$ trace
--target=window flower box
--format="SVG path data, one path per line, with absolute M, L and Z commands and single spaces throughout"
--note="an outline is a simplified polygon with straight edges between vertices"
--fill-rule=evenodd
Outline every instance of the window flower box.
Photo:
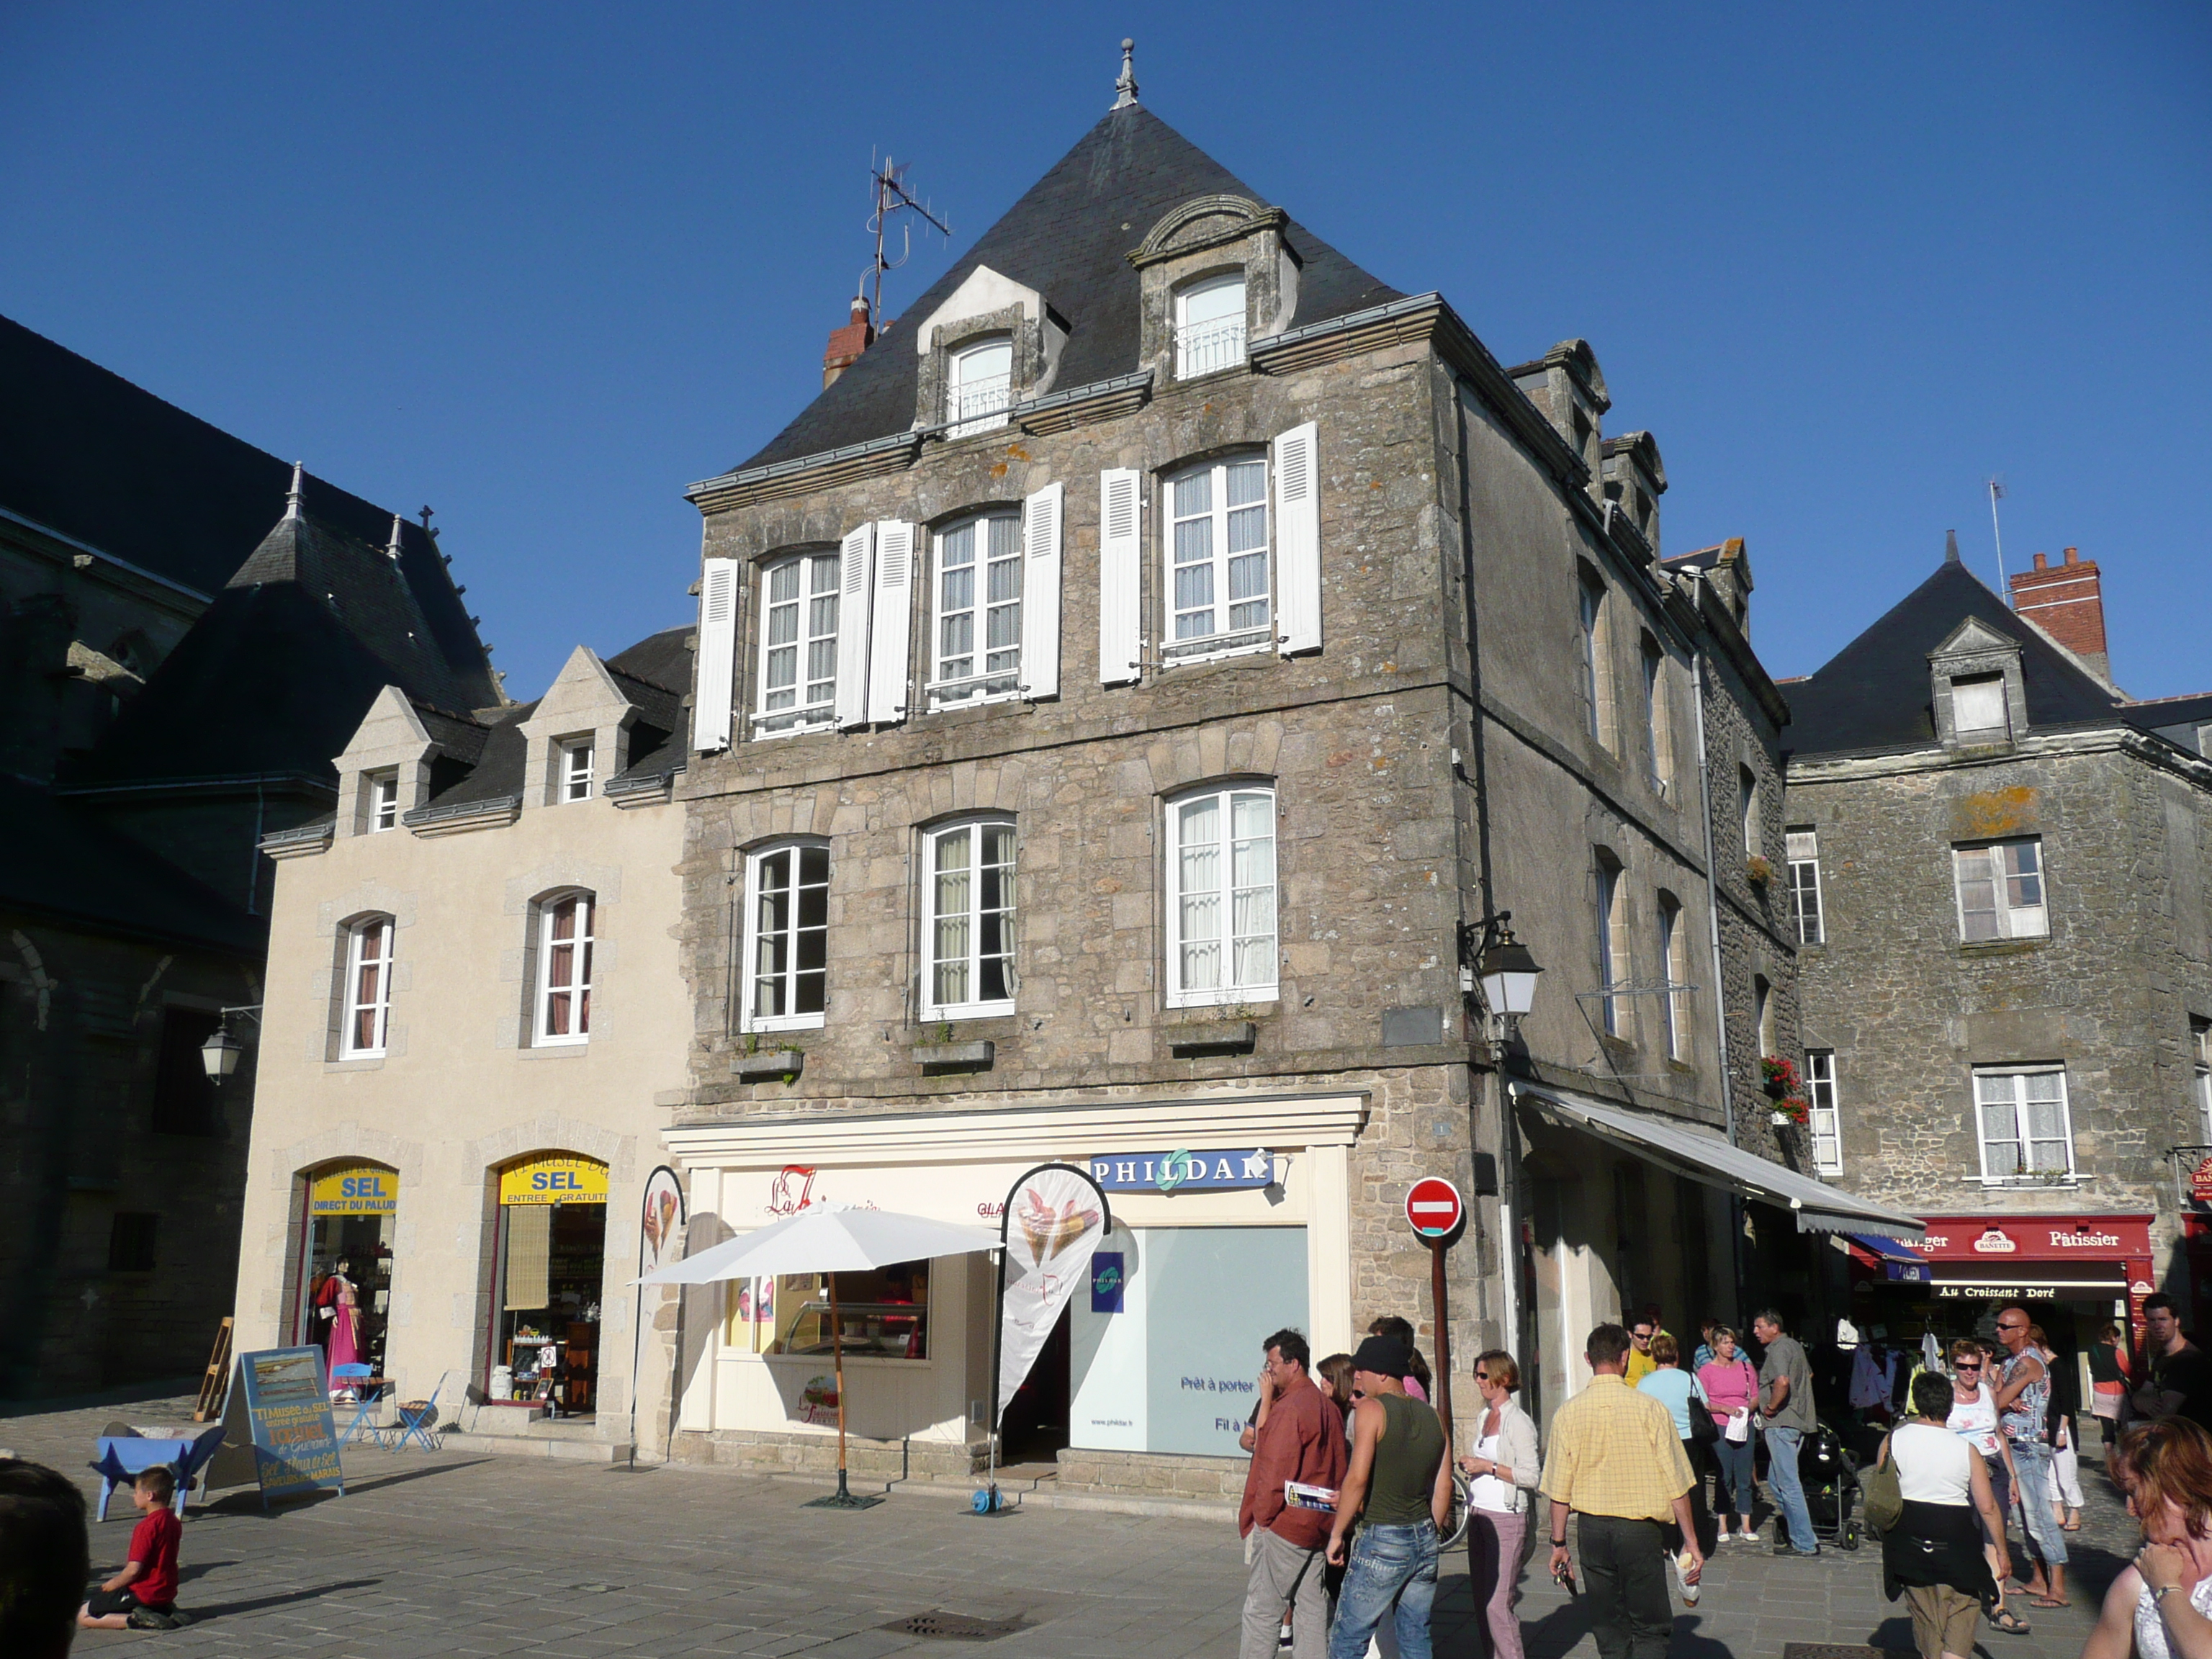
M 734 1058 L 733 1073 L 739 1081 L 748 1083 L 780 1081 L 787 1085 L 796 1080 L 803 1067 L 804 1052 L 794 1048 L 784 1048 L 741 1054 Z
M 915 1045 L 912 1053 L 925 1074 L 990 1070 L 994 1063 L 995 1043 L 988 1039 L 966 1042 L 943 1042 Z
M 1746 860 L 1745 872 L 1747 879 L 1754 886 L 1764 889 L 1770 884 L 1773 878 L 1773 867 L 1770 860 L 1764 856 L 1754 854 Z

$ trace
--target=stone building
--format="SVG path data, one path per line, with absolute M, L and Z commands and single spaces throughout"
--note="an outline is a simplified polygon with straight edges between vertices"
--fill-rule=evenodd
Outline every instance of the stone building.
M 1504 369 L 1439 295 L 1389 288 L 1141 108 L 1128 76 L 1114 109 L 890 326 L 862 316 L 831 337 L 822 392 L 759 454 L 689 491 L 705 519 L 684 871 L 685 957 L 696 994 L 691 1096 L 669 1133 L 704 1238 L 748 1230 L 817 1198 L 988 1222 L 1030 1164 L 1072 1159 L 1106 1177 L 1126 1297 L 1081 1296 L 1006 1418 L 1009 1455 L 1060 1455 L 1066 1482 L 1220 1490 L 1267 1332 L 1299 1325 L 1323 1355 L 1386 1312 L 1413 1317 L 1433 1352 L 1427 1256 L 1401 1207 L 1413 1178 L 1445 1175 L 1472 1197 L 1470 1225 L 1450 1256 L 1454 1367 L 1500 1340 L 1528 1355 L 1534 1392 L 1552 1405 L 1576 1385 L 1583 1334 L 1630 1299 L 1734 1311 L 1741 1200 L 1755 1200 L 1773 1273 L 1804 1271 L 1793 1224 L 1874 1226 L 1882 1214 L 1779 1162 L 1754 1060 L 1796 1048 L 1794 953 L 1751 858 L 1781 859 L 1780 700 L 1746 641 L 1750 574 L 1740 545 L 1661 562 L 1659 449 L 1648 434 L 1603 437 L 1609 394 L 1586 343 Z M 845 1361 L 857 1458 L 964 1473 L 982 1457 L 992 1337 L 988 1259 L 943 1260 L 847 1289 L 874 1351 Z M 826 1457 L 819 1285 L 791 1280 L 692 1293 L 677 1455 L 756 1467 Z M 1545 969 L 1534 1009 L 1504 1044 L 1473 987 L 1487 921 L 1506 910 Z
M 2135 702 L 2109 678 L 2098 569 L 2073 553 L 2014 577 L 2012 608 L 1957 561 L 1955 544 L 1937 571 L 1807 680 L 1789 684 L 1787 881 L 1800 947 L 1805 1069 L 1814 1097 L 1815 1162 L 1826 1177 L 1924 1221 L 1923 1268 L 1859 1250 L 1849 1278 L 1858 1317 L 1899 1335 L 1972 1328 L 2000 1299 L 2023 1297 L 2063 1347 L 2079 1346 L 2157 1287 L 2185 1293 L 2193 1279 L 2184 1236 L 2201 1228 L 2187 1181 L 2212 1139 L 2212 696 Z
M 251 1043 L 265 942 L 268 864 L 255 845 L 261 834 L 328 811 L 336 782 L 328 760 L 386 682 L 452 707 L 497 703 L 497 684 L 442 559 L 425 532 L 223 433 L 20 325 L 0 319 L 0 1116 L 10 1154 L 0 1166 L 0 1395 L 51 1395 L 198 1372 L 229 1304 L 253 1079 L 251 1060 L 218 1091 L 207 1081 L 198 1049 L 230 1008 L 233 1033 Z
M 685 1075 L 690 1013 L 678 949 L 684 816 L 670 790 L 684 763 L 680 709 L 691 665 L 682 631 L 654 635 L 604 661 L 580 647 L 541 700 L 470 718 L 386 689 L 337 757 L 337 811 L 264 840 L 276 867 L 258 1095 L 246 1182 L 236 1302 L 241 1350 L 313 1341 L 394 1379 L 398 1398 L 439 1398 L 487 1448 L 604 1459 L 664 1443 L 668 1352 L 634 1325 L 641 1199 Z M 332 1334 L 340 1278 L 353 1285 L 361 1329 L 349 1345 Z M 650 1391 L 633 1415 L 633 1360 Z

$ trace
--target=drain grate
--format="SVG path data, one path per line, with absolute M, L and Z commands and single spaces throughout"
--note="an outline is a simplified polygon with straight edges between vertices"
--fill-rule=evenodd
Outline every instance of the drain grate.
M 887 1631 L 927 1638 L 971 1641 L 990 1641 L 1012 1634 L 1022 1627 L 1020 1619 L 991 1620 L 938 1610 L 932 1610 L 900 1619 L 880 1627 Z

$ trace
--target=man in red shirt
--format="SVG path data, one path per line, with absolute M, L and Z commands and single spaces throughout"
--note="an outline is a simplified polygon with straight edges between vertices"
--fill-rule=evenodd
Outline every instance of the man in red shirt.
M 166 1467 L 155 1467 L 137 1474 L 132 1488 L 132 1501 L 144 1517 L 133 1530 L 127 1564 L 91 1595 L 79 1613 L 81 1628 L 161 1630 L 175 1629 L 185 1622 L 174 1608 L 178 1583 L 178 1557 L 182 1526 L 170 1506 L 174 1492 L 173 1474 Z
M 1249 1576 L 1239 1659 L 1269 1659 L 1277 1652 L 1285 1608 L 1292 1611 L 1293 1659 L 1324 1659 L 1328 1614 L 1321 1552 L 1328 1541 L 1331 1511 L 1291 1506 L 1285 1495 L 1288 1480 L 1334 1491 L 1346 1472 L 1346 1444 L 1341 1414 L 1331 1397 L 1310 1378 L 1310 1346 L 1300 1333 L 1286 1328 L 1267 1339 L 1253 1455 L 1239 1515 L 1240 1534 L 1246 1539 Z

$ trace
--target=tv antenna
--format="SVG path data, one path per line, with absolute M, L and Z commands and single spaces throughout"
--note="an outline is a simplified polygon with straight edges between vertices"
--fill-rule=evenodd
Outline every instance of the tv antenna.
M 2005 573 L 2002 550 L 2002 540 L 1997 503 L 2006 494 L 2002 475 L 1990 477 L 1985 482 L 1990 498 L 1999 578 L 1998 592 L 2009 608 L 2013 602 Z
M 867 225 L 875 238 L 875 252 L 870 271 L 860 280 L 864 293 L 872 281 L 869 319 L 872 329 L 880 333 L 882 327 L 881 283 L 884 272 L 902 267 L 911 256 L 911 222 L 901 221 L 902 254 L 896 262 L 885 258 L 886 231 L 894 215 L 911 211 L 950 240 L 951 227 L 937 217 L 926 203 L 915 200 L 902 182 L 908 168 L 896 167 L 886 154 L 878 164 L 872 151 L 871 181 L 873 209 Z

